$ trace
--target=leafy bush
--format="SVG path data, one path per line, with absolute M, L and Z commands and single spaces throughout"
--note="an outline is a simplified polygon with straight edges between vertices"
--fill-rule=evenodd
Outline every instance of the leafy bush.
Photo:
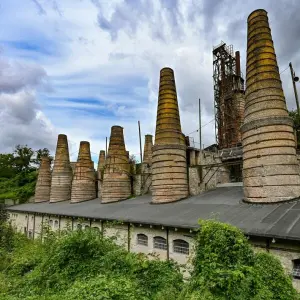
M 171 261 L 148 260 L 144 254 L 129 253 L 110 239 L 103 237 L 93 230 L 65 231 L 54 233 L 47 228 L 43 231 L 44 243 L 40 239 L 28 240 L 25 236 L 12 232 L 8 224 L 2 221 L 0 227 L 9 229 L 0 231 L 0 241 L 4 240 L 3 235 L 10 239 L 7 247 L 5 242 L 0 244 L 0 300 L 81 300 L 117 299 L 144 300 L 246 300 L 299 300 L 299 296 L 292 286 L 291 279 L 285 274 L 279 261 L 271 255 L 266 253 L 255 254 L 247 240 L 240 230 L 232 226 L 213 221 L 202 221 L 195 243 L 195 255 L 193 261 L 193 272 L 185 284 L 178 265 Z
M 155 297 L 162 294 L 164 290 L 170 290 L 174 295 L 179 293 L 183 283 L 182 277 L 176 264 L 157 260 L 149 261 L 145 256 L 128 252 L 119 246 L 115 245 L 111 239 L 102 238 L 98 233 L 91 230 L 69 232 L 65 231 L 59 234 L 48 234 L 44 243 L 39 240 L 29 240 L 22 245 L 23 240 L 18 242 L 18 247 L 10 256 L 10 265 L 5 269 L 6 279 L 10 278 L 10 288 L 3 295 L 17 297 L 16 299 L 42 299 L 47 296 L 51 299 L 72 299 L 160 299 Z M 103 292 L 102 298 L 95 291 Z M 94 292 L 90 291 L 91 287 L 95 288 Z M 122 294 L 125 298 L 120 298 Z
M 255 259 L 255 272 L 258 279 L 258 293 L 254 300 L 270 299 L 279 300 L 289 300 L 300 299 L 296 292 L 293 288 L 291 278 L 285 275 L 284 270 L 279 260 L 273 256 L 268 253 L 257 253 Z
M 147 299 L 143 296 L 143 292 L 135 281 L 125 276 L 113 276 L 101 275 L 97 277 L 87 281 L 79 281 L 74 284 L 66 293 L 63 297 L 63 299 L 70 300 L 112 300 L 110 299 L 119 300 L 140 300 Z
M 196 239 L 196 253 L 193 262 L 194 269 L 189 283 L 182 293 L 181 299 L 206 300 L 214 299 L 221 300 L 241 300 L 245 299 L 262 300 L 280 299 L 291 300 L 298 299 L 297 292 L 292 288 L 291 280 L 284 272 L 280 262 L 268 254 L 255 254 L 247 240 L 241 231 L 235 227 L 214 221 L 200 221 L 201 228 Z

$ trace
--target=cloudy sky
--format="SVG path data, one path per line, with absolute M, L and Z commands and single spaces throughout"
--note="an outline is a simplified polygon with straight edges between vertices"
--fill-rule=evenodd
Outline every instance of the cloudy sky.
M 48 147 L 54 153 L 58 133 L 68 134 L 72 161 L 76 159 L 80 140 L 89 140 L 95 162 L 100 149 L 105 149 L 105 137 L 109 137 L 111 125 L 120 125 L 124 127 L 126 146 L 131 153 L 139 155 L 137 120 L 141 121 L 142 135 L 155 132 L 159 72 L 162 67 L 168 66 L 174 68 L 178 94 L 183 132 L 187 135 L 198 128 L 198 98 L 202 98 L 202 124 L 209 124 L 203 127 L 203 143 L 207 146 L 214 142 L 212 65 L 212 47 L 222 40 L 241 52 L 243 74 L 245 73 L 246 37 L 246 18 L 254 9 L 263 8 L 268 11 L 280 70 L 289 110 L 295 108 L 292 86 L 288 65 L 290 60 L 300 75 L 300 1 L 296 0 L 167 0 L 0 0 L 0 152 L 9 152 L 18 144 L 27 144 L 34 148 Z M 190 134 L 199 143 L 197 132 Z

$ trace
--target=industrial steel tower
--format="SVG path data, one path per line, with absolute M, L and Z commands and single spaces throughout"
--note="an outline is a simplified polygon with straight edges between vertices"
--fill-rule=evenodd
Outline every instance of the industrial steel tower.
M 240 128 L 243 122 L 244 100 L 244 80 L 242 76 L 240 65 L 240 54 L 237 50 L 234 57 L 233 46 L 231 45 L 227 46 L 223 41 L 221 44 L 213 48 L 213 70 L 214 92 L 215 123 L 216 139 L 219 149 L 236 147 L 241 145 L 241 137 Z

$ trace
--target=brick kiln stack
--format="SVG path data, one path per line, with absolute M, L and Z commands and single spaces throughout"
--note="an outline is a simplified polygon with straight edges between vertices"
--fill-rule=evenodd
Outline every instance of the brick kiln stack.
M 97 197 L 101 199 L 101 193 L 102 187 L 103 175 L 105 164 L 105 150 L 101 150 L 99 154 L 98 164 L 97 169 L 97 181 L 98 189 L 98 193 Z
M 35 189 L 35 202 L 41 202 L 50 201 L 51 178 L 50 163 L 50 158 L 46 156 L 42 156 L 41 158 L 41 162 L 39 170 L 38 175 L 37 181 Z
M 179 200 L 188 196 L 187 168 L 186 157 L 186 151 L 185 138 L 182 133 L 181 128 L 179 112 L 174 74 L 173 70 L 169 68 L 163 68 L 160 72 L 160 79 L 158 103 L 156 127 L 155 143 L 152 149 L 152 203 L 165 203 Z
M 70 200 L 71 196 L 72 172 L 70 163 L 67 136 L 63 134 L 59 134 L 58 137 L 57 145 L 52 175 L 51 185 L 50 202 L 57 202 L 61 201 Z
M 151 193 L 152 175 L 151 177 L 152 171 L 152 154 L 153 140 L 153 136 L 149 134 L 145 135 L 145 140 L 143 157 L 143 161 L 141 166 L 142 170 L 141 187 L 141 193 L 144 194 L 149 192 L 150 191 Z
M 295 198 L 300 196 L 300 183 L 299 168 L 296 156 L 296 151 L 292 120 L 289 118 L 281 82 L 269 24 L 266 10 L 259 9 L 251 13 L 248 18 L 247 72 L 247 85 L 245 107 L 245 114 L 244 123 L 242 127 L 243 157 L 243 176 L 245 200 L 252 202 L 279 202 Z
M 153 140 L 153 136 L 149 134 L 145 135 L 144 153 L 143 154 L 143 163 L 146 163 L 150 165 L 152 164 L 152 154 Z
M 71 203 L 75 203 L 90 200 L 96 198 L 95 173 L 93 160 L 92 162 L 91 158 L 90 147 L 90 143 L 86 141 L 81 141 L 79 150 L 78 159 L 75 166 L 75 170 L 72 184 Z
M 130 169 L 128 157 L 125 147 L 123 129 L 121 126 L 112 126 L 108 152 L 107 154 L 105 167 L 104 171 L 102 191 L 102 203 L 113 202 L 126 199 L 131 196 L 131 184 L 129 171 Z

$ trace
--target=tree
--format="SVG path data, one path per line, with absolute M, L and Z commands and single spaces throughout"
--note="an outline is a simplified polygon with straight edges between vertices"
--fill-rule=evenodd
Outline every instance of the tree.
M 14 163 L 18 171 L 19 172 L 26 171 L 24 172 L 32 170 L 31 163 L 35 162 L 34 161 L 33 158 L 34 152 L 31 148 L 26 145 L 25 146 L 19 145 L 17 145 L 13 153 L 14 153 Z
M 38 149 L 36 152 L 36 157 L 35 162 L 39 167 L 41 162 L 41 157 L 44 156 L 45 156 L 49 157 L 51 163 L 53 161 L 53 157 L 50 154 L 50 153 L 49 149 L 45 148 L 41 149 Z
M 297 140 L 297 149 L 299 149 L 300 147 L 300 117 L 297 111 L 298 110 L 293 110 L 289 111 L 289 116 L 293 119 L 294 125 L 294 129 L 296 130 Z
M 129 164 L 136 164 L 137 162 L 136 156 L 132 154 L 132 155 L 129 156 Z
M 185 291 L 180 299 L 191 300 L 242 300 L 246 299 L 259 300 L 294 300 L 299 299 L 299 296 L 294 288 L 293 289 L 291 278 L 285 274 L 282 266 L 278 259 L 267 253 L 254 253 L 253 249 L 241 230 L 233 226 L 210 220 L 208 221 L 200 221 L 200 229 L 197 235 L 195 243 L 195 255 L 193 259 L 193 270 L 191 278 Z
M 14 158 L 13 154 L 0 154 L 0 177 L 11 178 L 16 174 L 16 170 L 14 167 Z

